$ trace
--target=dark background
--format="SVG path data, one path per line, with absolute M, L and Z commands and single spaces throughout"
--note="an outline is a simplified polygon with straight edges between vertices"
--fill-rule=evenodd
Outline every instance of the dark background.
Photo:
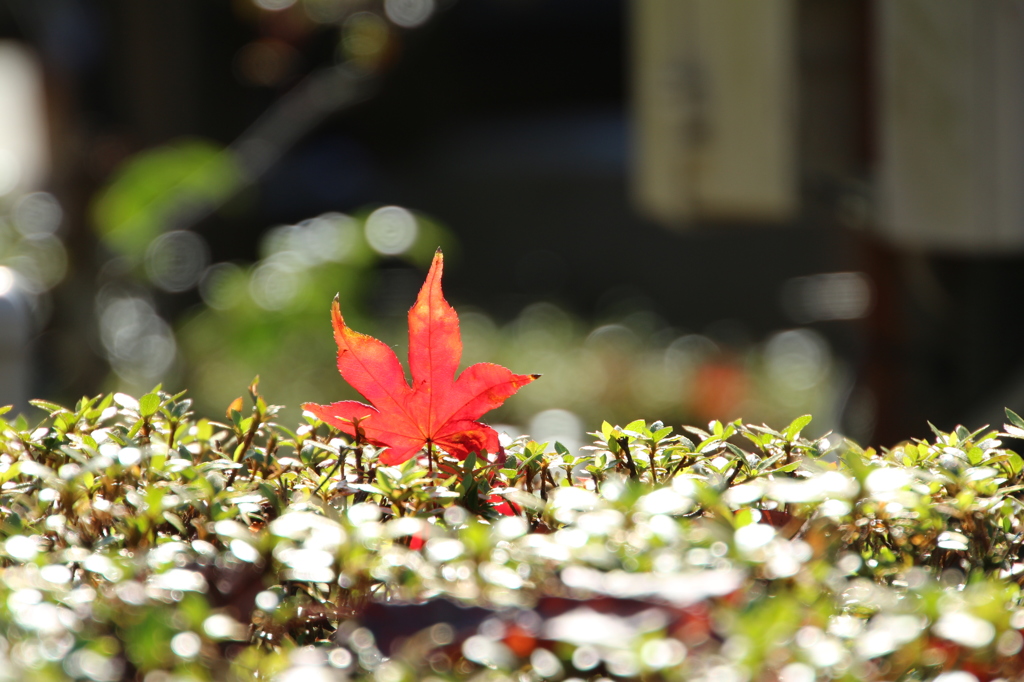
M 294 144 L 255 184 L 225 206 L 186 225 L 205 235 L 215 260 L 256 258 L 257 236 L 268 227 L 330 210 L 349 211 L 373 204 L 406 205 L 438 219 L 456 235 L 461 248 L 445 282 L 449 298 L 509 318 L 531 300 L 550 299 L 595 322 L 632 306 L 651 310 L 677 329 L 699 331 L 738 348 L 794 323 L 780 305 L 780 288 L 791 277 L 840 270 L 864 270 L 873 280 L 877 303 L 868 319 L 815 325 L 855 372 L 855 387 L 870 393 L 874 442 L 927 433 L 926 418 L 944 429 L 971 419 L 998 420 L 1001 403 L 1010 401 L 1019 360 L 1021 259 L 904 252 L 871 235 L 870 226 L 848 208 L 869 194 L 873 165 L 871 4 L 853 0 L 798 1 L 799 152 L 802 209 L 791 225 L 698 223 L 676 231 L 643 219 L 630 198 L 630 83 L 628 2 L 621 0 L 464 0 L 447 3 L 425 27 L 406 32 L 375 74 L 369 98 L 297 131 Z M 38 393 L 63 398 L 94 392 L 105 376 L 105 364 L 87 337 L 96 334 L 86 299 L 105 256 L 89 226 L 88 202 L 121 163 L 140 151 L 187 134 L 230 144 L 306 76 L 331 67 L 337 51 L 337 33 L 289 11 L 263 12 L 243 1 L 8 0 L 0 9 L 0 36 L 26 41 L 40 52 L 46 69 L 53 147 L 52 190 L 64 204 L 72 273 L 55 295 L 55 314 L 37 339 Z M 255 41 L 269 41 L 281 49 L 273 76 L 261 83 L 245 76 L 240 56 Z M 400 276 L 406 265 L 384 263 L 384 286 L 416 287 L 417 279 Z M 199 301 L 190 293 L 160 299 L 170 318 Z

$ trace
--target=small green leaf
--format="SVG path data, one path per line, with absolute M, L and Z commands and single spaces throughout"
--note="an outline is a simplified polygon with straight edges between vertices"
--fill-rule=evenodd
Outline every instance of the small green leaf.
M 467 456 L 464 465 L 464 472 L 465 476 L 464 480 L 469 479 L 476 465 L 477 461 L 477 456 L 475 452 L 470 452 Z
M 781 473 L 792 472 L 800 466 L 801 462 L 797 461 L 792 463 L 781 466 L 772 470 L 771 469 L 771 473 Z
M 1015 453 L 1010 453 L 1007 460 L 1007 464 L 1013 475 L 1017 475 L 1021 473 L 1022 469 L 1024 469 L 1024 459 Z
M 196 432 L 195 436 L 198 441 L 209 441 L 213 434 L 213 426 L 208 419 L 200 419 L 196 424 Z
M 164 511 L 162 515 L 164 519 L 183 535 L 187 534 L 186 527 L 179 516 L 169 511 Z
M 159 396 L 154 393 L 150 393 L 143 396 L 139 399 L 139 413 L 144 418 L 152 417 L 158 410 L 161 402 Z
M 757 465 L 756 470 L 759 473 L 767 471 L 777 462 L 785 456 L 785 452 L 781 453 L 778 453 L 762 461 Z
M 933 424 L 930 421 L 926 422 L 933 433 L 936 437 L 938 442 L 943 442 L 948 441 L 948 435 L 940 430 Z
M 916 463 L 920 456 L 918 449 L 915 445 L 911 443 L 904 446 L 903 450 L 907 458 L 909 458 L 910 462 L 908 466 Z
M 812 420 L 812 415 L 807 414 L 799 417 L 789 424 L 784 431 L 785 438 L 791 441 L 795 439 L 800 433 Z
M 55 403 L 43 400 L 34 399 L 29 401 L 30 404 L 43 410 L 48 412 L 52 415 L 53 413 L 67 411 L 65 408 Z M 9 405 L 7 409 L 10 409 Z
M 645 422 L 642 418 L 631 422 L 625 426 L 623 430 L 636 432 L 642 434 L 647 432 L 647 427 Z
M 715 450 L 719 449 L 720 445 L 720 439 L 716 436 L 712 436 L 701 442 L 696 448 L 697 452 L 703 452 L 711 446 L 715 444 Z
M 1020 417 L 1017 413 L 1012 410 L 1008 408 L 1005 408 L 1005 412 L 1007 417 L 1011 423 L 1019 428 L 1024 429 L 1024 418 Z
M 748 508 L 738 509 L 733 517 L 734 527 L 738 529 L 739 528 L 753 524 L 755 521 L 752 510 Z
M 15 462 L 5 470 L 0 472 L 0 483 L 5 483 L 19 474 L 21 470 L 21 462 Z
M 705 440 L 711 437 L 708 433 L 698 428 L 692 426 L 688 426 L 684 425 L 683 428 L 704 440 Z

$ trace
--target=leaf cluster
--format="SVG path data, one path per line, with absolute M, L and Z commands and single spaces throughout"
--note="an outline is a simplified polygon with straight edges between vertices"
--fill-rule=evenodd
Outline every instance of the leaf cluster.
M 883 450 L 865 449 L 832 436 L 805 439 L 806 416 L 779 430 L 737 421 L 676 430 L 659 422 L 603 423 L 592 446 L 579 452 L 522 437 L 507 443 L 505 460 L 439 458 L 431 471 L 423 458 L 384 467 L 375 448 L 353 442 L 307 414 L 294 430 L 275 422 L 279 408 L 266 403 L 255 382 L 220 421 L 195 416 L 189 398 L 157 389 L 137 399 L 121 394 L 84 399 L 72 408 L 37 401 L 43 420 L 0 419 L 0 678 L 124 680 L 341 679 L 409 680 L 514 679 L 931 679 L 955 669 L 981 678 L 1014 677 L 1022 667 L 1022 459 L 1002 442 L 1024 434 L 1024 421 L 1011 412 L 1003 431 L 957 429 Z

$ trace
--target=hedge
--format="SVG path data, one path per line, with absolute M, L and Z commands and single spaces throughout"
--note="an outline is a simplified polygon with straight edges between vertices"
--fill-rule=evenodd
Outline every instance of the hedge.
M 35 400 L 47 416 L 38 424 L 21 415 L 0 425 L 0 679 L 180 682 L 187 680 L 606 680 L 984 680 L 1021 678 L 1024 611 L 1021 604 L 1024 463 L 1003 441 L 1024 435 L 1024 421 L 1011 412 L 1003 430 L 962 428 L 875 451 L 829 435 L 811 440 L 802 435 L 811 417 L 802 417 L 779 431 L 738 421 L 677 429 L 640 420 L 595 431 L 593 445 L 578 453 L 523 437 L 507 442 L 504 458 L 441 459 L 432 472 L 421 457 L 395 467 L 379 465 L 374 447 L 352 442 L 309 415 L 294 430 L 274 421 L 279 408 L 268 405 L 253 384 L 247 404 L 236 400 L 223 422 L 193 416 L 189 399 L 157 389 L 137 399 L 120 393 L 81 400 L 73 409 Z

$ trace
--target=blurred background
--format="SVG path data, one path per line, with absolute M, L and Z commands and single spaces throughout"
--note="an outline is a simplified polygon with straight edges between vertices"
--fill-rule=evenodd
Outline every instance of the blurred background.
M 203 414 L 220 415 L 258 373 L 268 401 L 289 406 L 355 397 L 334 370 L 328 308 L 336 291 L 350 325 L 387 340 L 405 357 L 405 316 L 436 246 L 446 250 L 445 293 L 460 311 L 467 363 L 484 360 L 543 375 L 491 419 L 575 446 L 603 420 L 661 419 L 674 424 L 741 417 L 778 424 L 812 411 L 816 433 L 831 429 L 873 445 L 928 434 L 927 419 L 939 426 L 1000 424 L 1003 406 L 1024 408 L 1020 298 L 1024 282 L 1024 3 L 1013 0 L 425 0 L 6 0 L 0 6 L 0 402 L 26 410 L 31 396 L 66 402 L 104 390 L 188 389 Z

